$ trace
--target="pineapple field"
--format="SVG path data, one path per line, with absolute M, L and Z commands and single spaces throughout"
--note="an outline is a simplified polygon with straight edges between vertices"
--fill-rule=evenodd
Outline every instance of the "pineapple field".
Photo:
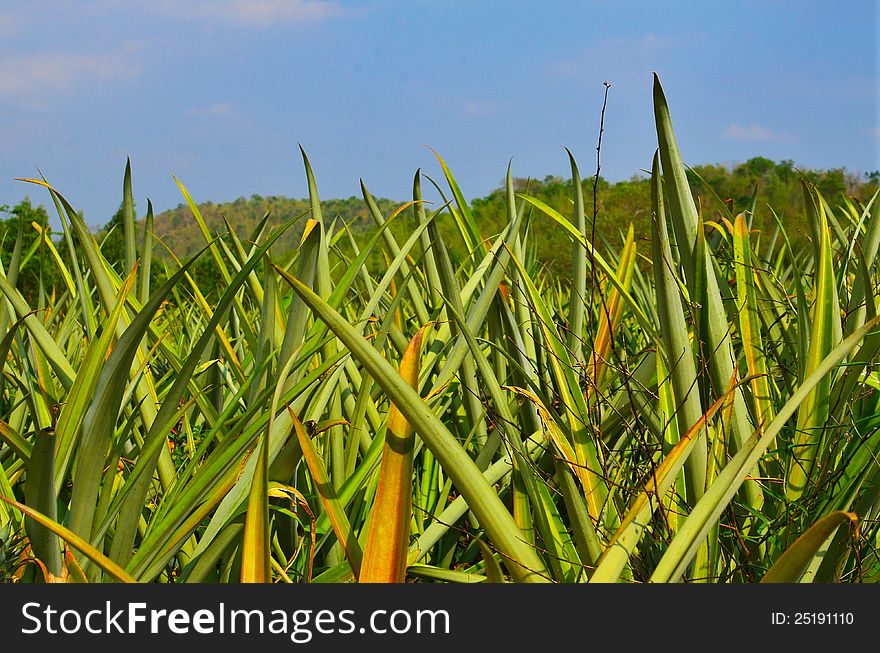
M 184 181 L 176 182 L 204 239 L 198 253 L 182 260 L 160 254 L 151 212 L 136 222 L 130 169 L 126 169 L 123 197 L 124 274 L 118 273 L 75 208 L 76 189 L 58 189 L 45 179 L 23 180 L 49 197 L 64 231 L 60 241 L 41 236 L 32 248 L 32 226 L 20 224 L 11 256 L 0 268 L 0 579 L 7 582 L 268 583 L 644 583 L 871 582 L 880 580 L 880 317 L 880 200 L 825 196 L 805 178 L 801 210 L 805 235 L 760 201 L 760 187 L 748 210 L 734 214 L 726 202 L 696 203 L 674 132 L 669 106 L 657 76 L 652 93 L 657 142 L 644 144 L 651 169 L 650 234 L 639 238 L 631 225 L 619 225 L 623 237 L 596 231 L 577 163 L 570 154 L 572 197 L 562 212 L 514 184 L 512 168 L 506 172 L 506 222 L 498 233 L 484 233 L 451 170 L 438 154 L 438 182 L 416 172 L 411 201 L 385 211 L 362 183 L 361 193 L 376 229 L 363 239 L 322 209 L 316 177 L 303 150 L 310 208 L 274 227 L 265 218 L 251 233 L 211 233 Z M 535 224 L 564 236 L 571 275 L 557 276 L 537 256 Z M 54 279 L 27 299 L 16 286 L 20 267 L 38 248 Z M 290 252 L 272 246 L 293 230 L 303 233 Z M 409 219 L 404 238 L 390 226 Z M 161 284 L 151 272 L 164 265 Z

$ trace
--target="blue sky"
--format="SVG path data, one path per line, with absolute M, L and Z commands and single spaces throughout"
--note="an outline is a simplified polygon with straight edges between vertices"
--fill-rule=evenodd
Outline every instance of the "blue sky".
M 148 196 L 160 211 L 183 201 L 170 175 L 179 177 L 197 200 L 225 201 L 253 194 L 302 197 L 308 194 L 297 144 L 309 153 L 323 198 L 358 195 L 361 177 L 375 195 L 406 200 L 416 168 L 440 176 L 429 146 L 441 152 L 468 197 L 482 196 L 499 185 L 511 157 L 515 176 L 567 175 L 566 145 L 573 151 L 585 177 L 595 172 L 595 148 L 605 80 L 611 82 L 602 151 L 602 174 L 612 180 L 624 179 L 649 166 L 656 143 L 652 122 L 651 72 L 659 73 L 686 163 L 736 163 L 758 155 L 811 167 L 844 167 L 863 172 L 880 168 L 880 117 L 878 113 L 878 3 L 769 0 L 728 2 L 636 2 L 605 0 L 582 2 L 455 1 L 157 0 L 53 0 L 24 3 L 1 0 L 0 9 L 0 204 L 15 204 L 27 193 L 37 202 L 48 203 L 46 192 L 12 180 L 37 174 L 37 168 L 95 225 L 103 224 L 119 206 L 125 158 L 131 156 L 136 201 L 142 213 Z

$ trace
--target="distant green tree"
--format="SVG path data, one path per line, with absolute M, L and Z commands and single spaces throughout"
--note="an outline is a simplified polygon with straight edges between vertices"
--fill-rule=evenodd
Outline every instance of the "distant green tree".
M 48 248 L 43 244 L 43 240 L 33 225 L 38 225 L 51 239 L 51 229 L 47 212 L 42 205 L 33 207 L 30 198 L 26 197 L 12 208 L 4 204 L 0 208 L 0 223 L 0 256 L 5 274 L 10 275 L 10 265 L 20 227 L 21 233 L 20 262 L 16 280 L 16 287 L 33 308 L 39 304 L 39 290 L 42 285 L 46 289 L 52 288 L 59 276 L 57 264 Z
M 696 203 L 708 221 L 749 210 L 757 188 L 756 213 L 752 229 L 770 234 L 777 225 L 768 207 L 772 207 L 784 220 L 791 238 L 796 241 L 807 237 L 801 179 L 814 183 L 830 203 L 837 203 L 843 193 L 864 202 L 876 191 L 880 173 L 865 175 L 867 184 L 842 168 L 821 170 L 799 169 L 792 160 L 775 161 L 759 156 L 733 167 L 716 164 L 696 165 L 686 171 Z M 616 250 L 621 246 L 623 232 L 631 221 L 634 226 L 637 240 L 647 241 L 651 232 L 650 180 L 645 176 L 636 176 L 630 179 L 610 184 L 604 179 L 599 179 L 595 232 L 599 246 L 607 242 Z M 563 276 L 570 275 L 570 245 L 565 234 L 538 212 L 532 211 L 529 237 L 538 261 L 553 272 Z M 515 192 L 526 192 L 538 198 L 566 216 L 573 216 L 571 180 L 552 175 L 541 179 L 514 179 Z M 506 219 L 505 193 L 502 186 L 485 197 L 472 200 L 472 211 L 480 229 L 487 235 L 496 233 Z M 588 229 L 593 232 L 593 178 L 582 178 Z
M 762 179 L 767 180 L 776 172 L 777 166 L 773 161 L 764 157 L 755 157 L 738 166 L 734 170 L 734 176 L 746 177 L 750 180 L 758 180 Z
M 123 218 L 123 207 L 121 203 L 119 208 L 105 225 L 101 227 L 96 235 L 101 251 L 105 258 L 114 268 L 121 275 L 128 271 L 123 270 L 125 263 L 125 242 Z

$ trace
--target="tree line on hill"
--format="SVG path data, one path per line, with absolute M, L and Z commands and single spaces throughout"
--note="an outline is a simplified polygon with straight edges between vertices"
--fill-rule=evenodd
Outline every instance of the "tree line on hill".
M 753 231 L 770 235 L 776 223 L 771 207 L 795 239 L 808 238 L 804 214 L 802 180 L 815 185 L 831 204 L 838 203 L 844 197 L 866 203 L 880 186 L 880 170 L 861 175 L 843 169 L 798 169 L 792 161 L 775 161 L 757 156 L 735 167 L 715 164 L 693 166 L 688 173 L 695 198 L 707 222 L 754 207 Z M 16 284 L 34 308 L 40 300 L 40 287 L 62 291 L 53 252 L 39 231 L 45 232 L 63 261 L 70 255 L 59 234 L 51 230 L 48 211 L 26 197 L 15 206 L 0 206 L 0 260 L 5 274 L 9 272 L 17 234 L 23 233 Z M 612 183 L 600 177 L 594 189 L 594 178 L 583 178 L 585 209 L 591 229 L 594 215 L 596 239 L 618 250 L 629 223 L 633 223 L 637 239 L 650 239 L 651 227 L 650 179 L 640 174 L 629 179 Z M 310 209 L 308 200 L 255 195 L 224 203 L 203 202 L 198 208 L 212 234 L 225 234 L 229 224 L 244 243 L 252 238 L 265 217 L 269 227 L 295 217 L 300 219 L 274 247 L 279 255 L 296 247 Z M 173 256 L 182 260 L 204 247 L 204 238 L 188 207 L 183 204 L 154 216 L 154 254 L 159 262 L 151 268 L 157 283 L 166 274 L 162 260 L 174 269 Z M 570 274 L 571 248 L 569 238 L 545 218 L 538 216 L 529 222 L 529 243 L 538 262 L 551 274 L 563 278 Z M 326 225 L 349 226 L 351 238 L 339 238 L 338 245 L 353 254 L 352 240 L 362 246 L 377 228 L 362 197 L 321 200 Z M 573 180 L 549 175 L 543 179 L 515 179 L 516 191 L 531 194 L 565 215 L 572 215 Z M 484 237 L 494 238 L 506 222 L 505 190 L 503 186 L 483 197 L 471 200 L 471 211 Z M 94 233 L 107 260 L 121 272 L 125 260 L 121 209 Z M 203 256 L 194 270 L 203 290 L 219 293 L 223 288 L 210 256 Z M 454 256 L 465 255 L 451 218 L 439 216 L 440 232 Z M 401 243 L 409 236 L 416 219 L 412 209 L 406 209 L 388 226 Z M 405 200 L 376 199 L 385 218 L 394 213 Z M 387 263 L 377 251 L 368 262 L 376 270 Z

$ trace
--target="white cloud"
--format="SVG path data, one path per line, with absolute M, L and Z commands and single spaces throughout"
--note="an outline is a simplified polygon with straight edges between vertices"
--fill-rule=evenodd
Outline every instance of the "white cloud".
M 21 22 L 19 17 L 8 12 L 0 13 L 0 37 L 8 37 L 17 34 L 21 28 Z
M 462 109 L 465 114 L 469 116 L 485 116 L 497 114 L 501 108 L 499 103 L 491 100 L 465 99 L 462 104 Z
M 863 130 L 863 135 L 869 138 L 880 141 L 880 126 L 875 126 Z
M 496 115 L 504 110 L 504 104 L 496 100 L 463 95 L 443 96 L 434 96 L 433 101 L 437 108 L 450 115 L 476 119 Z
M 191 108 L 186 112 L 190 115 L 199 117 L 214 116 L 227 116 L 234 113 L 234 109 L 232 105 L 227 102 L 218 102 L 208 106 Z
M 354 16 L 362 11 L 345 7 L 333 0 L 201 0 L 190 2 L 180 2 L 176 0 L 162 0 L 152 4 L 152 8 L 166 15 L 184 19 L 206 20 L 220 22 L 235 26 L 266 28 L 276 24 L 315 24 L 326 20 Z
M 96 81 L 101 82 L 135 78 L 142 70 L 135 55 L 140 48 L 136 42 L 130 42 L 117 52 L 97 54 L 89 54 L 65 52 L 43 53 L 31 56 L 23 55 L 8 56 L 0 59 L 0 97 L 24 99 L 31 99 L 45 91 L 55 91 L 78 87 L 83 84 Z
M 752 124 L 744 127 L 734 123 L 727 127 L 723 133 L 724 137 L 731 140 L 746 141 L 777 142 L 792 142 L 796 139 L 790 134 L 785 132 L 780 132 L 756 124 Z
M 611 83 L 618 82 L 621 77 L 640 76 L 653 70 L 660 55 L 678 44 L 678 39 L 671 36 L 648 33 L 638 38 L 628 37 L 618 37 L 603 39 L 592 44 L 573 57 L 552 62 L 547 66 L 546 71 L 550 77 L 563 79 L 580 78 L 591 72 L 600 71 L 611 77 Z

